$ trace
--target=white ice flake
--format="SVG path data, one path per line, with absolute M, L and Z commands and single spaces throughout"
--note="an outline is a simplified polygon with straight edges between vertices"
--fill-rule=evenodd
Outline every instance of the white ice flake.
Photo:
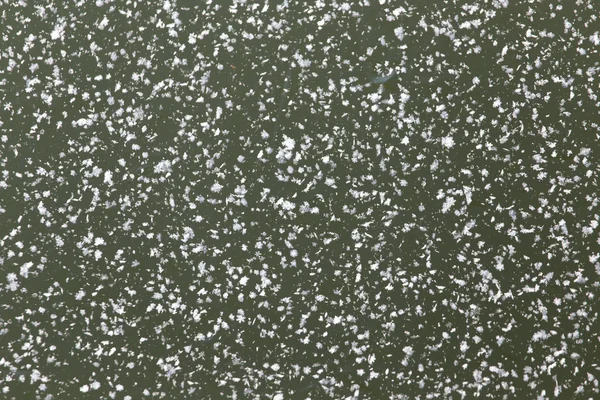
M 443 204 L 442 209 L 442 213 L 447 213 L 450 209 L 455 203 L 456 202 L 453 196 L 448 196 Z
M 27 262 L 20 267 L 20 275 L 24 277 L 25 278 L 27 278 L 29 274 L 29 270 L 33 265 L 33 263 L 31 262 Z
M 283 200 L 281 203 L 281 208 L 284 210 L 289 211 L 295 209 L 296 206 L 295 203 L 291 202 L 287 200 Z
M 87 127 L 91 125 L 92 123 L 92 121 L 88 118 L 81 118 L 76 121 L 75 122 L 76 125 L 82 127 Z
M 453 137 L 451 136 L 446 136 L 441 139 L 441 143 L 443 147 L 450 148 L 452 148 L 453 147 L 455 143 Z
M 533 334 L 532 340 L 535 342 L 542 341 L 543 341 L 547 339 L 548 338 L 548 334 L 545 330 L 541 330 Z
M 14 273 L 8 273 L 7 276 L 8 286 L 11 291 L 16 291 L 19 287 L 20 286 L 17 280 L 17 275 Z
M 295 146 L 296 143 L 295 140 L 285 135 L 284 136 L 284 140 L 282 144 L 283 144 L 284 149 L 289 150 L 293 150 Z
M 398 40 L 402 41 L 404 39 L 405 33 L 403 28 L 401 27 L 399 27 L 394 30 L 394 33 L 398 39 Z
M 104 183 L 110 186 L 114 185 L 113 184 L 112 177 L 112 172 L 110 171 L 105 171 L 104 176 Z
M 223 187 L 224 186 L 217 182 L 216 182 L 211 186 L 210 190 L 215 193 L 219 193 L 221 191 Z
M 169 173 L 172 171 L 172 165 L 170 161 L 168 160 L 163 160 L 154 166 L 154 172 L 158 174 L 162 174 Z
M 193 229 L 191 227 L 187 226 L 183 228 L 184 232 L 182 240 L 184 243 L 195 237 L 195 233 Z
M 98 27 L 101 31 L 102 30 L 107 26 L 109 21 L 107 17 L 105 15 L 104 17 L 100 23 L 99 22 Z
M 64 39 L 64 29 L 65 25 L 64 23 L 60 23 L 56 25 L 51 33 L 51 39 L 53 40 Z

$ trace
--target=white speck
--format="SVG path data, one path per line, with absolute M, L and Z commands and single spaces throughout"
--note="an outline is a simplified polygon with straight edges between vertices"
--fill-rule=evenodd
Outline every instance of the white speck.
M 31 262 L 27 262 L 20 267 L 20 275 L 24 277 L 25 278 L 27 278 L 29 273 L 29 269 L 33 266 L 33 263 Z
M 217 182 L 211 186 L 210 190 L 215 193 L 219 193 L 222 189 L 223 187 L 224 186 Z
M 295 146 L 295 140 L 285 135 L 284 134 L 284 139 L 283 144 L 284 148 L 288 150 L 292 150 Z
M 76 121 L 76 125 L 82 127 L 86 127 L 90 125 L 91 125 L 91 121 L 87 118 L 80 118 L 80 119 Z
M 546 331 L 545 330 L 541 330 L 533 334 L 532 340 L 535 342 L 542 341 L 548 338 L 548 335 Z
M 398 39 L 398 40 L 402 41 L 404 38 L 404 29 L 401 27 L 399 27 L 394 30 L 394 33 Z
M 295 203 L 293 203 L 287 200 L 283 200 L 281 204 L 282 209 L 286 210 L 287 211 L 292 210 L 296 207 Z
M 51 39 L 54 40 L 63 39 L 64 35 L 64 24 L 57 24 L 51 33 Z
M 112 172 L 108 171 L 105 171 L 104 178 L 104 183 L 110 185 L 108 186 L 112 186 L 113 185 L 112 176 Z
M 455 143 L 452 136 L 448 136 L 441 138 L 441 145 L 447 148 L 451 148 L 453 147 Z
M 172 165 L 170 161 L 168 160 L 163 160 L 158 163 L 158 164 L 154 166 L 154 172 L 158 174 L 159 173 L 170 173 L 172 170 Z
M 101 31 L 102 30 L 107 26 L 109 21 L 105 15 L 103 19 L 99 24 L 98 27 Z
M 455 200 L 454 197 L 450 196 L 448 196 L 445 201 L 442 207 L 442 213 L 447 213 L 451 207 L 455 204 Z

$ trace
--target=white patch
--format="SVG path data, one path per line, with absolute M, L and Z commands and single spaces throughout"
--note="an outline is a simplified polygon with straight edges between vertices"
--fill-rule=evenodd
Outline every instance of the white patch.
M 443 147 L 450 148 L 452 148 L 455 144 L 455 143 L 452 136 L 448 136 L 441 138 L 441 143 Z
M 289 211 L 295 209 L 296 206 L 295 203 L 291 202 L 287 200 L 283 200 L 281 203 L 281 208 L 287 211 Z
M 398 39 L 398 40 L 402 41 L 403 40 L 405 35 L 404 30 L 402 27 L 399 27 L 394 30 L 394 33 Z
M 53 40 L 64 39 L 64 24 L 57 24 L 51 33 L 51 39 Z
M 80 118 L 80 119 L 76 121 L 76 125 L 82 127 L 86 127 L 91 125 L 91 120 L 90 120 L 87 118 Z
M 543 341 L 547 339 L 548 338 L 548 334 L 545 330 L 541 330 L 533 334 L 532 340 L 535 342 L 542 341 Z
M 163 173 L 170 173 L 172 170 L 172 165 L 170 161 L 168 160 L 163 160 L 158 163 L 158 164 L 154 166 L 154 172 L 158 174 Z
M 112 172 L 108 171 L 105 171 L 104 176 L 104 183 L 110 186 L 114 185 L 113 184 L 112 177 Z
M 33 263 L 31 262 L 27 262 L 20 267 L 20 275 L 24 277 L 25 278 L 27 278 L 29 273 L 29 269 L 33 266 Z
M 284 138 L 283 145 L 284 149 L 289 150 L 295 149 L 294 148 L 296 143 L 295 140 L 285 135 L 284 134 Z
M 222 189 L 223 187 L 224 186 L 217 182 L 211 186 L 210 190 L 215 193 L 219 193 Z
M 450 196 L 448 196 L 445 201 L 442 207 L 442 213 L 447 213 L 450 209 L 455 203 L 455 201 L 454 197 Z

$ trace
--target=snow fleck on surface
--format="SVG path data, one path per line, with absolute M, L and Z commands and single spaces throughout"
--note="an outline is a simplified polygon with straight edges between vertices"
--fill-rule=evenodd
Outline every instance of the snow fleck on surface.
M 450 148 L 452 148 L 455 144 L 454 139 L 450 136 L 445 136 L 447 137 L 443 137 L 441 141 L 443 147 Z

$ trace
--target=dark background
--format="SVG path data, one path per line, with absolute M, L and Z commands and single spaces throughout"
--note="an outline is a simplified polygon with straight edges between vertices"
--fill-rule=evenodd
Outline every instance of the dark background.
M 598 313 L 598 75 L 597 12 L 589 1 L 570 6 L 540 2 L 493 2 L 472 8 L 463 2 L 415 2 L 328 4 L 291 2 L 262 4 L 182 1 L 166 5 L 152 2 L 6 3 L 1 6 L 0 109 L 0 262 L 6 281 L 0 289 L 0 388 L 5 398 L 224 398 L 270 398 L 280 392 L 287 398 L 473 398 L 586 398 L 597 395 Z M 394 71 L 398 74 L 382 86 L 371 81 Z M 295 143 L 286 160 L 283 142 L 292 139 Z M 456 202 L 446 213 L 443 196 L 452 196 Z M 51 36 L 55 26 L 64 24 L 63 38 Z M 293 210 L 283 210 L 281 200 L 295 203 Z M 90 127 L 75 122 L 90 117 Z M 403 27 L 402 41 L 393 31 Z

